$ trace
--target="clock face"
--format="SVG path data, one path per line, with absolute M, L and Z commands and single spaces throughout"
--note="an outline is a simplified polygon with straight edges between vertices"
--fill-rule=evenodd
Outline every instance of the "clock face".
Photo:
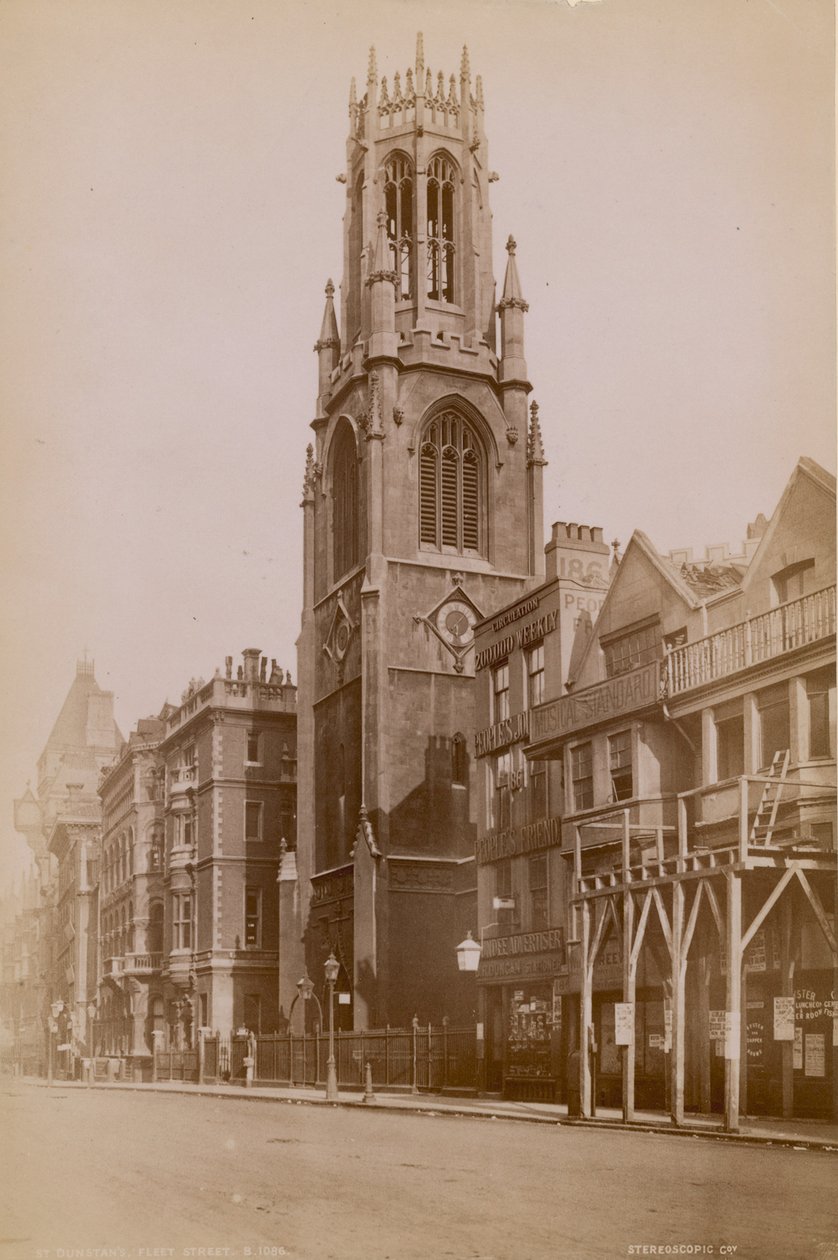
M 476 616 L 473 609 L 466 603 L 460 600 L 452 600 L 445 603 L 439 610 L 436 616 L 436 626 L 444 640 L 456 648 L 463 648 L 470 644 L 473 638 L 473 628 L 476 621 Z

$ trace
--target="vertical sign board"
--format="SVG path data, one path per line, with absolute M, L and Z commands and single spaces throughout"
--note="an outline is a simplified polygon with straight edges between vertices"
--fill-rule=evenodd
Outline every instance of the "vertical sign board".
M 615 1044 L 619 1046 L 628 1046 L 633 1042 L 634 1013 L 632 1003 L 615 1003 Z
M 793 1070 L 802 1070 L 803 1066 L 803 1034 L 802 1027 L 798 1026 L 794 1030 L 793 1057 Z
M 774 1024 L 773 1037 L 775 1041 L 794 1041 L 794 1016 L 795 1000 L 793 996 L 774 996 Z
M 672 1007 L 667 1005 L 664 1009 L 664 1053 L 670 1053 L 672 1044 Z

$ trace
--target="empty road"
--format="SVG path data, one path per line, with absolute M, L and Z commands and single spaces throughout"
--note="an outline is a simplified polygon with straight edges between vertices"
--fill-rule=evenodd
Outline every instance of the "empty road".
M 589 1257 L 727 1255 L 754 1260 L 838 1257 L 835 1205 L 838 1159 L 835 1154 L 675 1137 L 487 1120 L 142 1092 L 40 1086 L 8 1080 L 0 1082 L 3 1175 L 0 1181 L 0 1260 L 157 1260 L 182 1256 L 310 1260 L 584 1260 Z

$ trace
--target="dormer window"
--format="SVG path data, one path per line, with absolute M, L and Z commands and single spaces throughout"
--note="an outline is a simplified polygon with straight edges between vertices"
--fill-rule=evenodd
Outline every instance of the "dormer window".
M 786 567 L 772 576 L 778 603 L 783 604 L 802 598 L 807 591 L 812 589 L 811 581 L 815 564 L 814 558 L 810 558 Z

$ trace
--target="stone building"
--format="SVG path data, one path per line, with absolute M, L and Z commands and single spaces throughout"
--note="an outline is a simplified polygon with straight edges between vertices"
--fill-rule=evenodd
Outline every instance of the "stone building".
M 50 1007 L 54 1002 L 63 1004 L 55 1037 L 70 1048 L 60 1062 L 61 1070 L 71 1070 L 78 1057 L 89 1052 L 89 1021 L 96 983 L 96 888 L 101 816 L 96 789 L 101 769 L 112 760 L 123 739 L 113 717 L 113 695 L 96 684 L 93 662 L 85 660 L 78 662 L 75 677 L 37 764 L 37 789 L 28 788 L 14 804 L 15 829 L 24 836 L 36 859 L 40 893 L 37 908 L 26 909 L 35 921 L 20 928 L 37 949 L 37 956 L 27 954 L 27 981 L 22 998 L 22 1019 L 32 1031 L 39 1024 L 43 1039 L 42 1065 L 46 1066 Z
M 542 504 L 543 452 L 536 408 L 528 410 L 529 384 L 524 349 L 524 300 L 511 236 L 501 299 L 497 303 L 492 261 L 489 165 L 481 78 L 473 79 L 466 49 L 457 76 L 432 75 L 419 36 L 414 66 L 388 80 L 379 76 L 373 50 L 362 94 L 352 84 L 345 181 L 344 253 L 339 322 L 330 281 L 317 351 L 318 391 L 304 483 L 304 602 L 299 649 L 300 792 L 297 901 L 283 918 L 283 1002 L 287 1008 L 306 969 L 319 990 L 330 950 L 338 961 L 341 1024 L 358 1028 L 441 1018 L 471 1018 L 473 1002 L 457 974 L 455 948 L 474 914 L 473 626 L 481 617 L 543 581 Z
M 152 1048 L 153 1027 L 163 1028 L 162 977 L 164 902 L 163 864 L 164 852 L 164 785 L 158 750 L 172 706 L 166 705 L 160 715 L 139 720 L 113 765 L 104 771 L 99 787 L 102 809 L 102 851 L 99 872 L 99 946 L 98 1005 L 94 1044 L 95 1053 L 128 1057 L 142 1071 Z
M 567 959 L 554 983 L 554 1018 L 563 1054 L 574 1051 L 564 1084 L 588 1113 L 594 1100 L 621 1104 L 629 1120 L 636 1104 L 668 1106 L 677 1125 L 687 1109 L 724 1111 L 726 1127 L 736 1129 L 740 1112 L 826 1116 L 836 1113 L 836 1068 L 833 1029 L 836 954 L 835 720 L 835 481 L 806 457 L 799 462 L 771 519 L 757 519 L 740 556 L 714 546 L 701 561 L 682 551 L 662 556 L 638 530 L 626 549 L 570 688 L 531 711 L 526 756 L 559 763 L 564 783 L 561 853 L 565 904 Z
M 226 1032 L 243 1026 L 254 1032 L 275 1030 L 282 1022 L 278 991 L 278 909 L 280 864 L 294 864 L 296 794 L 296 689 L 273 661 L 270 672 L 258 649 L 246 649 L 234 677 L 232 656 L 227 658 L 225 676 L 218 674 L 208 683 L 193 679 L 179 705 L 168 713 L 157 753 L 164 783 L 163 822 L 165 835 L 162 886 L 164 907 L 160 985 L 151 998 L 150 1022 L 168 1047 L 179 1048 L 193 1046 L 198 1025 Z

